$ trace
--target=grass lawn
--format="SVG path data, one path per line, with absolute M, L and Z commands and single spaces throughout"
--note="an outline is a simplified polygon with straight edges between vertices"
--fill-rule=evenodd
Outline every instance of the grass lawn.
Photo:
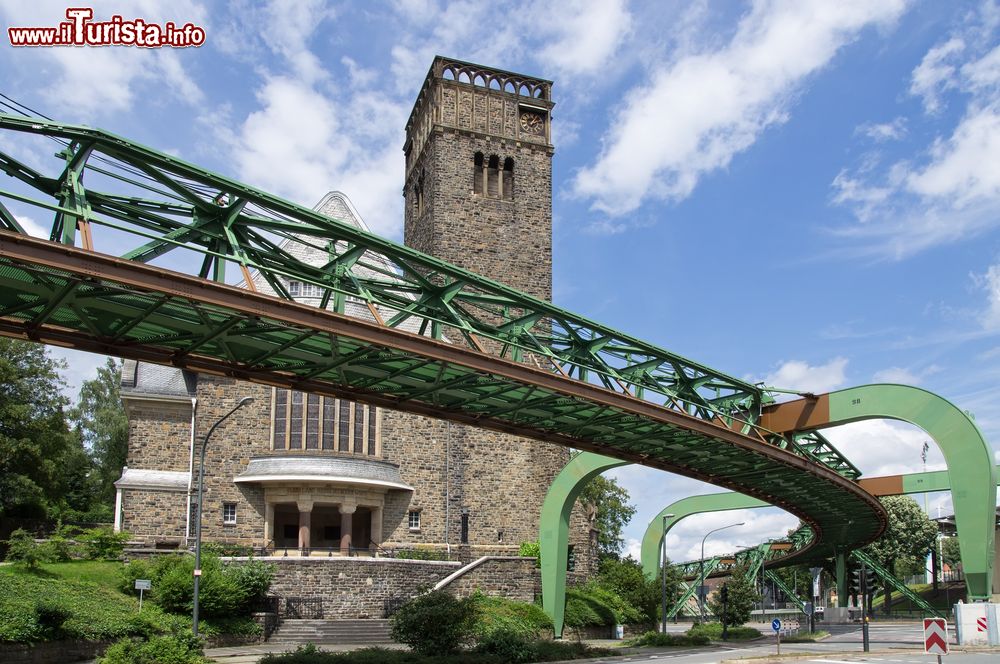
M 20 565 L 0 565 L 0 641 L 31 643 L 65 638 L 89 640 L 105 640 L 131 636 L 148 636 L 190 626 L 190 617 L 165 613 L 153 602 L 145 601 L 140 615 L 137 594 L 123 592 L 118 588 L 122 562 L 74 561 L 43 564 L 33 570 Z M 256 630 L 250 618 L 231 620 L 224 629 L 244 634 Z M 207 635 L 217 634 L 220 630 L 207 621 L 202 623 L 202 631 Z
M 125 565 L 120 562 L 98 561 L 85 561 L 81 560 L 62 563 L 53 563 L 41 564 L 37 570 L 29 570 L 19 565 L 6 565 L 0 566 L 0 574 L 31 575 L 41 578 L 91 582 L 101 586 L 117 590 L 119 574 Z

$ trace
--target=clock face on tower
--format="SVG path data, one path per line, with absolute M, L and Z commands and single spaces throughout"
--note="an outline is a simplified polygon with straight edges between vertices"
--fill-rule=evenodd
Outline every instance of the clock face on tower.
M 520 115 L 520 123 L 522 132 L 531 135 L 542 135 L 544 132 L 544 116 L 538 113 L 529 111 L 522 111 Z

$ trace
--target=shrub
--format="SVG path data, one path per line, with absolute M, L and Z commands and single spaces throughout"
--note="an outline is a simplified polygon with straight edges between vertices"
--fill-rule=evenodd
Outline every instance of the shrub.
M 34 606 L 35 619 L 40 628 L 49 636 L 54 636 L 60 633 L 64 624 L 73 614 L 72 610 L 58 601 L 53 599 L 41 599 Z
M 480 639 L 476 648 L 477 652 L 495 655 L 504 661 L 514 663 L 529 662 L 534 660 L 535 653 L 532 640 L 524 634 L 517 631 L 510 631 L 498 628 Z
M 421 560 L 432 561 L 447 560 L 447 552 L 434 549 L 401 549 L 394 552 L 393 557 L 397 559 Z
M 209 554 L 202 554 L 202 575 L 199 584 L 199 613 L 208 618 L 250 614 L 258 600 L 266 595 L 273 578 L 275 566 L 254 560 L 239 564 L 223 565 L 217 556 Z M 135 579 L 148 579 L 152 581 L 152 588 L 148 596 L 164 610 L 174 613 L 190 613 L 193 605 L 193 584 L 194 556 L 178 554 L 158 557 L 154 562 L 136 560 L 129 563 L 122 574 L 120 590 L 133 594 Z
M 710 639 L 717 640 L 722 638 L 722 627 L 721 623 L 712 622 L 693 625 L 686 633 L 691 636 L 702 635 Z M 757 630 L 752 628 L 736 626 L 729 626 L 727 630 L 727 639 L 740 640 L 759 638 L 763 635 Z
M 599 562 L 598 585 L 615 593 L 629 606 L 637 611 L 640 617 L 639 622 L 657 622 L 662 593 L 660 576 L 653 580 L 646 578 L 639 562 L 630 557 L 623 558 L 605 557 Z M 676 594 L 677 582 L 676 573 L 671 573 L 668 569 L 667 590 L 668 597 Z
M 455 653 L 472 634 L 476 625 L 477 607 L 473 598 L 458 599 L 443 591 L 432 591 L 413 599 L 396 612 L 391 619 L 392 636 L 397 641 L 408 645 L 418 653 L 428 655 L 439 653 Z
M 543 609 L 537 605 L 484 595 L 477 593 L 472 597 L 478 610 L 475 633 L 480 642 L 495 632 L 519 635 L 527 639 L 536 639 L 540 632 L 553 630 L 553 623 Z
M 565 616 L 565 624 L 572 627 L 581 627 L 591 625 L 609 625 L 642 622 L 644 615 L 638 610 L 629 604 L 620 596 L 614 592 L 593 583 L 589 583 L 577 588 L 567 589 L 567 598 Z
M 248 557 L 254 554 L 252 547 L 244 545 L 215 542 L 207 542 L 202 544 L 202 553 L 207 553 L 221 557 Z
M 98 661 L 98 664 L 209 664 L 211 660 L 206 659 L 203 654 L 201 641 L 190 633 L 181 632 L 175 635 L 155 637 L 147 641 L 134 641 L 130 639 L 123 639 L 112 645 Z
M 11 532 L 10 538 L 7 540 L 8 550 L 6 557 L 7 561 L 20 563 L 31 569 L 37 568 L 39 564 L 46 561 L 44 549 L 37 544 L 31 534 L 21 528 Z
M 49 538 L 45 543 L 41 545 L 44 558 L 50 562 L 67 562 L 73 559 L 78 547 L 72 536 L 73 529 L 59 522 L 54 533 Z
M 125 544 L 130 540 L 130 534 L 124 531 L 116 533 L 111 527 L 99 527 L 84 531 L 78 538 L 84 545 L 84 556 L 90 560 L 117 560 L 121 557 Z
M 669 647 L 682 646 L 702 646 L 709 644 L 709 637 L 702 634 L 678 634 L 662 633 L 654 631 L 648 631 L 640 636 L 629 641 L 627 645 L 634 646 Z
M 527 541 L 525 542 L 521 542 L 519 546 L 519 556 L 524 557 L 533 557 L 537 559 L 537 564 L 535 565 L 540 567 L 541 559 L 540 545 L 538 541 Z

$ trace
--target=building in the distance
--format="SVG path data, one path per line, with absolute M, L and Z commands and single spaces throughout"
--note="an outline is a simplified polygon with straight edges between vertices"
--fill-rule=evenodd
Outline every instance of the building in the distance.
M 197 446 L 211 425 L 245 395 L 256 399 L 215 433 L 207 450 L 203 520 L 203 538 L 272 549 L 291 555 L 369 554 L 403 547 L 428 549 L 464 562 L 486 554 L 515 554 L 521 542 L 537 540 L 540 508 L 552 480 L 569 458 L 568 448 L 342 400 L 129 361 L 124 366 L 121 391 L 130 422 L 128 463 L 117 486 L 116 526 L 151 545 L 184 545 L 194 536 L 193 513 Z M 422 87 L 405 130 L 405 241 L 409 246 L 545 299 L 551 298 L 551 112 L 553 105 L 549 81 L 437 57 Z M 584 572 L 593 560 L 591 524 L 578 507 L 573 524 L 574 555 Z M 334 191 L 322 199 L 315 210 L 342 222 L 366 228 L 346 196 Z M 319 304 L 318 294 L 310 284 L 286 279 L 285 288 L 298 302 Z M 326 252 L 288 240 L 284 247 L 310 263 L 324 264 Z M 346 314 L 374 320 L 367 306 L 349 300 Z M 255 285 L 259 292 L 273 292 L 262 279 Z

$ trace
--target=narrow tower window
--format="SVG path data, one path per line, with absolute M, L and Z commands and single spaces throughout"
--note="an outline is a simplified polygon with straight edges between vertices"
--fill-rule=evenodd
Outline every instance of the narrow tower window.
M 473 188 L 473 193 L 478 194 L 485 194 L 484 185 L 484 174 L 485 172 L 484 157 L 481 152 L 477 152 L 474 157 Z
M 504 160 L 504 164 L 502 178 L 502 198 L 505 200 L 513 200 L 514 186 L 514 164 L 513 159 L 508 157 Z

